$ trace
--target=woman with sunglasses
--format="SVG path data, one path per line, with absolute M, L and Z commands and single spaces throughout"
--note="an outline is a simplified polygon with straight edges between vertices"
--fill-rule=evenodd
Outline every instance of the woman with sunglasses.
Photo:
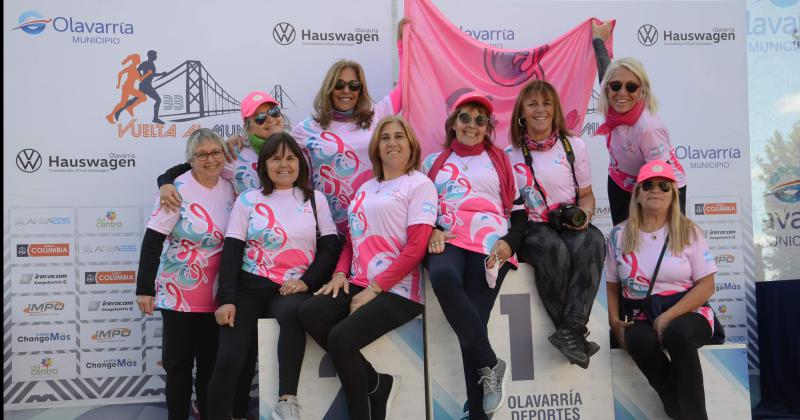
M 368 147 L 374 178 L 361 185 L 348 209 L 349 230 L 348 239 L 331 280 L 303 305 L 300 314 L 302 324 L 317 343 L 327 351 L 333 362 L 347 398 L 350 420 L 382 420 L 389 417 L 390 405 L 400 385 L 398 376 L 377 372 L 359 350 L 389 332 L 420 315 L 425 308 L 420 263 L 425 254 L 425 247 L 436 218 L 436 191 L 431 181 L 418 171 L 421 155 L 421 147 L 408 123 L 399 116 L 389 116 L 379 121 Z
M 428 267 L 430 281 L 446 318 L 456 334 L 461 348 L 470 419 L 484 419 L 502 407 L 506 365 L 495 353 L 488 338 L 487 326 L 490 314 L 506 273 L 517 261 L 509 261 L 524 236 L 526 216 L 508 157 L 504 152 L 493 144 L 494 124 L 492 117 L 493 105 L 488 98 L 478 92 L 468 92 L 457 99 L 445 123 L 446 138 L 444 151 L 429 155 L 423 166 L 429 178 L 434 181 L 438 194 L 438 222 L 428 242 Z
M 702 231 L 678 210 L 679 199 L 677 181 L 673 167 L 666 162 L 655 160 L 647 163 L 640 169 L 632 193 L 627 221 L 613 228 L 609 236 L 605 267 L 606 273 L 609 324 L 617 340 L 630 354 L 639 368 L 659 395 L 666 413 L 670 418 L 687 419 L 707 419 L 703 380 L 697 349 L 710 341 L 714 332 L 714 312 L 706 303 L 714 292 L 714 274 L 718 272 Z M 627 306 L 629 301 L 643 302 L 643 310 L 632 312 L 631 317 L 620 317 L 620 305 Z M 669 353 L 669 359 L 662 350 L 663 346 Z
M 589 358 L 600 349 L 596 343 L 586 341 L 587 325 L 600 281 L 605 249 L 604 235 L 591 222 L 595 207 L 595 198 L 592 190 L 590 163 L 585 143 L 568 131 L 557 92 L 547 81 L 534 80 L 525 85 L 518 96 L 513 110 L 510 134 L 511 146 L 507 149 L 525 205 L 528 223 L 524 242 L 518 252 L 519 258 L 534 267 L 536 287 L 546 310 L 557 330 L 547 338 L 570 362 L 586 369 L 589 365 Z
M 330 67 L 314 100 L 314 115 L 296 125 L 290 133 L 303 148 L 311 164 L 314 189 L 324 193 L 328 199 L 334 220 L 341 233 L 347 232 L 347 209 L 357 189 L 365 182 L 372 178 L 372 169 L 368 153 L 368 148 L 376 123 L 386 116 L 398 113 L 401 108 L 401 92 L 402 80 L 398 80 L 397 86 L 381 101 L 373 103 L 367 87 L 364 70 L 358 62 L 347 60 L 339 60 Z M 402 29 L 408 20 L 404 18 L 398 24 L 397 46 L 399 55 L 402 59 Z
M 224 164 L 221 176 L 232 182 L 236 194 L 238 195 L 247 190 L 261 187 L 261 182 L 255 168 L 258 160 L 258 154 L 270 136 L 284 131 L 285 121 L 278 102 L 268 93 L 261 91 L 254 91 L 245 96 L 241 103 L 244 137 L 235 136 L 226 143 L 232 152 L 225 157 L 232 159 Z M 232 412 L 234 420 L 246 418 L 249 406 L 251 386 L 256 373 L 257 353 L 256 339 L 254 339 L 238 385 Z M 180 204 L 181 197 L 174 185 L 174 180 L 190 169 L 190 164 L 184 163 L 170 168 L 158 178 L 160 205 L 168 212 L 174 212 Z
M 188 419 L 192 393 L 192 369 L 196 365 L 197 371 L 194 383 L 201 417 L 206 419 L 207 387 L 217 353 L 218 329 L 214 320 L 214 312 L 218 307 L 216 293 L 224 236 L 234 199 L 234 192 L 230 183 L 220 178 L 224 160 L 225 145 L 216 133 L 207 129 L 199 129 L 188 138 L 186 149 L 186 160 L 191 164 L 191 171 L 176 178 L 175 184 L 184 200 L 178 212 L 167 212 L 157 203 L 148 223 L 142 243 L 136 290 L 137 305 L 142 312 L 152 316 L 154 309 L 161 312 L 163 324 L 163 365 L 166 372 L 166 397 L 169 419 Z
M 341 245 L 324 196 L 310 189 L 307 164 L 298 145 L 287 133 L 279 133 L 269 137 L 259 153 L 256 167 L 261 187 L 243 192 L 237 199 L 231 214 L 224 243 L 220 273 L 219 301 L 221 306 L 216 310 L 216 319 L 220 327 L 220 343 L 215 367 L 208 386 L 209 404 L 209 418 L 215 420 L 228 418 L 242 370 L 247 368 L 247 357 L 256 336 L 258 318 L 270 317 L 276 319 L 280 327 L 277 350 L 279 369 L 279 398 L 273 413 L 272 419 L 300 419 L 297 389 L 306 342 L 305 332 L 300 324 L 298 314 L 301 304 L 312 296 L 308 291 L 318 289 L 330 275 L 338 258 Z
M 686 181 L 685 172 L 675 154 L 675 148 L 670 144 L 669 134 L 663 123 L 655 114 L 657 110 L 657 102 L 651 88 L 650 80 L 641 62 L 632 58 L 624 58 L 612 61 L 601 81 L 602 93 L 599 104 L 599 109 L 605 116 L 605 122 L 596 130 L 595 135 L 607 135 L 606 145 L 609 151 L 608 195 L 613 224 L 619 224 L 628 217 L 628 206 L 639 169 L 649 161 L 660 160 L 668 162 L 673 168 L 679 190 L 680 211 L 685 214 Z

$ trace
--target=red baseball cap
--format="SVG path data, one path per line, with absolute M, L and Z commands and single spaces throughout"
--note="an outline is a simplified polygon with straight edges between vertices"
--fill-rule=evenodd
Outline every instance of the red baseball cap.
M 673 182 L 676 182 L 676 178 L 672 166 L 666 162 L 658 160 L 654 160 L 648 162 L 640 168 L 637 179 L 637 184 L 652 178 L 660 177 L 668 179 Z
M 489 114 L 493 114 L 493 105 L 491 101 L 484 95 L 476 91 L 472 91 L 464 94 L 457 99 L 453 106 L 453 110 L 457 109 L 462 105 L 466 103 L 472 102 L 481 104 L 487 108 Z
M 267 103 L 271 103 L 277 105 L 281 105 L 269 94 L 262 91 L 255 91 L 248 94 L 241 102 L 241 114 L 243 119 L 247 118 L 253 115 L 258 107 L 262 104 Z

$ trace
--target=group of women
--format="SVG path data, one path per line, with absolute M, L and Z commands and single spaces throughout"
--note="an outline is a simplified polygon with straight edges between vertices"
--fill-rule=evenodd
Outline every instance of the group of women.
M 136 294 L 141 311 L 161 310 L 164 326 L 163 362 L 167 375 L 166 395 L 170 418 L 188 418 L 192 389 L 192 369 L 196 360 L 195 388 L 201 419 L 245 418 L 256 359 L 256 326 L 258 318 L 273 317 L 278 321 L 279 396 L 272 416 L 276 419 L 299 419 L 298 382 L 307 332 L 330 356 L 342 384 L 351 419 L 386 419 L 400 384 L 399 376 L 377 372 L 359 350 L 424 312 L 423 260 L 429 271 L 429 280 L 461 348 L 470 419 L 486 418 L 503 406 L 507 364 L 495 354 L 487 334 L 489 316 L 506 274 L 522 261 L 533 265 L 536 285 L 555 330 L 548 340 L 572 363 L 586 369 L 600 346 L 586 339 L 589 316 L 605 262 L 611 329 L 662 398 L 667 414 L 680 419 L 705 417 L 702 381 L 696 349 L 711 339 L 714 315 L 704 303 L 713 291 L 714 264 L 700 230 L 680 213 L 685 201 L 685 177 L 656 111 L 649 80 L 638 60 L 603 61 L 604 25 L 595 29 L 603 92 L 601 106 L 607 117 L 600 131 L 607 134 L 610 159 L 608 187 L 615 227 L 606 246 L 602 233 L 591 224 L 595 204 L 586 144 L 567 129 L 557 91 L 546 81 L 532 80 L 521 89 L 514 106 L 509 148 L 495 146 L 493 102 L 480 92 L 468 92 L 456 100 L 444 124 L 443 149 L 422 160 L 420 144 L 408 123 L 399 115 L 401 82 L 385 99 L 373 104 L 360 64 L 342 60 L 331 66 L 314 101 L 315 114 L 287 132 L 278 102 L 265 92 L 252 92 L 241 101 L 244 136 L 224 142 L 211 130 L 199 129 L 188 138 L 185 161 L 158 178 L 162 190 L 144 236 Z M 659 295 L 665 310 L 654 318 L 642 309 L 629 319 L 621 319 L 617 309 L 629 301 L 653 301 Z M 663 356 L 661 345 L 670 350 L 671 360 Z

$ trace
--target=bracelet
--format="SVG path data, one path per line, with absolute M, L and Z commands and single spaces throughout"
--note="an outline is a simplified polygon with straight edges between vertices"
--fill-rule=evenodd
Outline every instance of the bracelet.
M 381 294 L 384 291 L 382 290 L 381 290 L 379 286 L 375 285 L 374 284 L 370 282 L 367 287 L 368 287 L 368 289 L 377 295 Z
M 595 213 L 595 209 L 593 208 L 583 208 L 583 211 L 587 214 L 587 218 L 590 222 L 592 220 Z

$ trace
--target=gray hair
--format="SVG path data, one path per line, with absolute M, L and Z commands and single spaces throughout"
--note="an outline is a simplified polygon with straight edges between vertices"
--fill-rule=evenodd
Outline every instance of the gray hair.
M 630 71 L 638 78 L 641 83 L 642 93 L 642 100 L 645 101 L 645 105 L 649 112 L 653 114 L 657 113 L 658 109 L 658 105 L 657 100 L 651 89 L 651 83 L 642 63 L 638 60 L 633 58 L 627 57 L 614 60 L 607 69 L 601 83 L 601 93 L 598 105 L 598 109 L 603 115 L 607 115 L 609 106 L 607 85 L 615 71 L 620 68 L 624 68 Z
M 193 159 L 197 147 L 201 144 L 206 142 L 210 142 L 218 144 L 222 148 L 223 152 L 227 154 L 227 148 L 221 137 L 215 132 L 207 128 L 199 128 L 192 133 L 187 140 L 186 153 L 186 161 L 189 162 Z

